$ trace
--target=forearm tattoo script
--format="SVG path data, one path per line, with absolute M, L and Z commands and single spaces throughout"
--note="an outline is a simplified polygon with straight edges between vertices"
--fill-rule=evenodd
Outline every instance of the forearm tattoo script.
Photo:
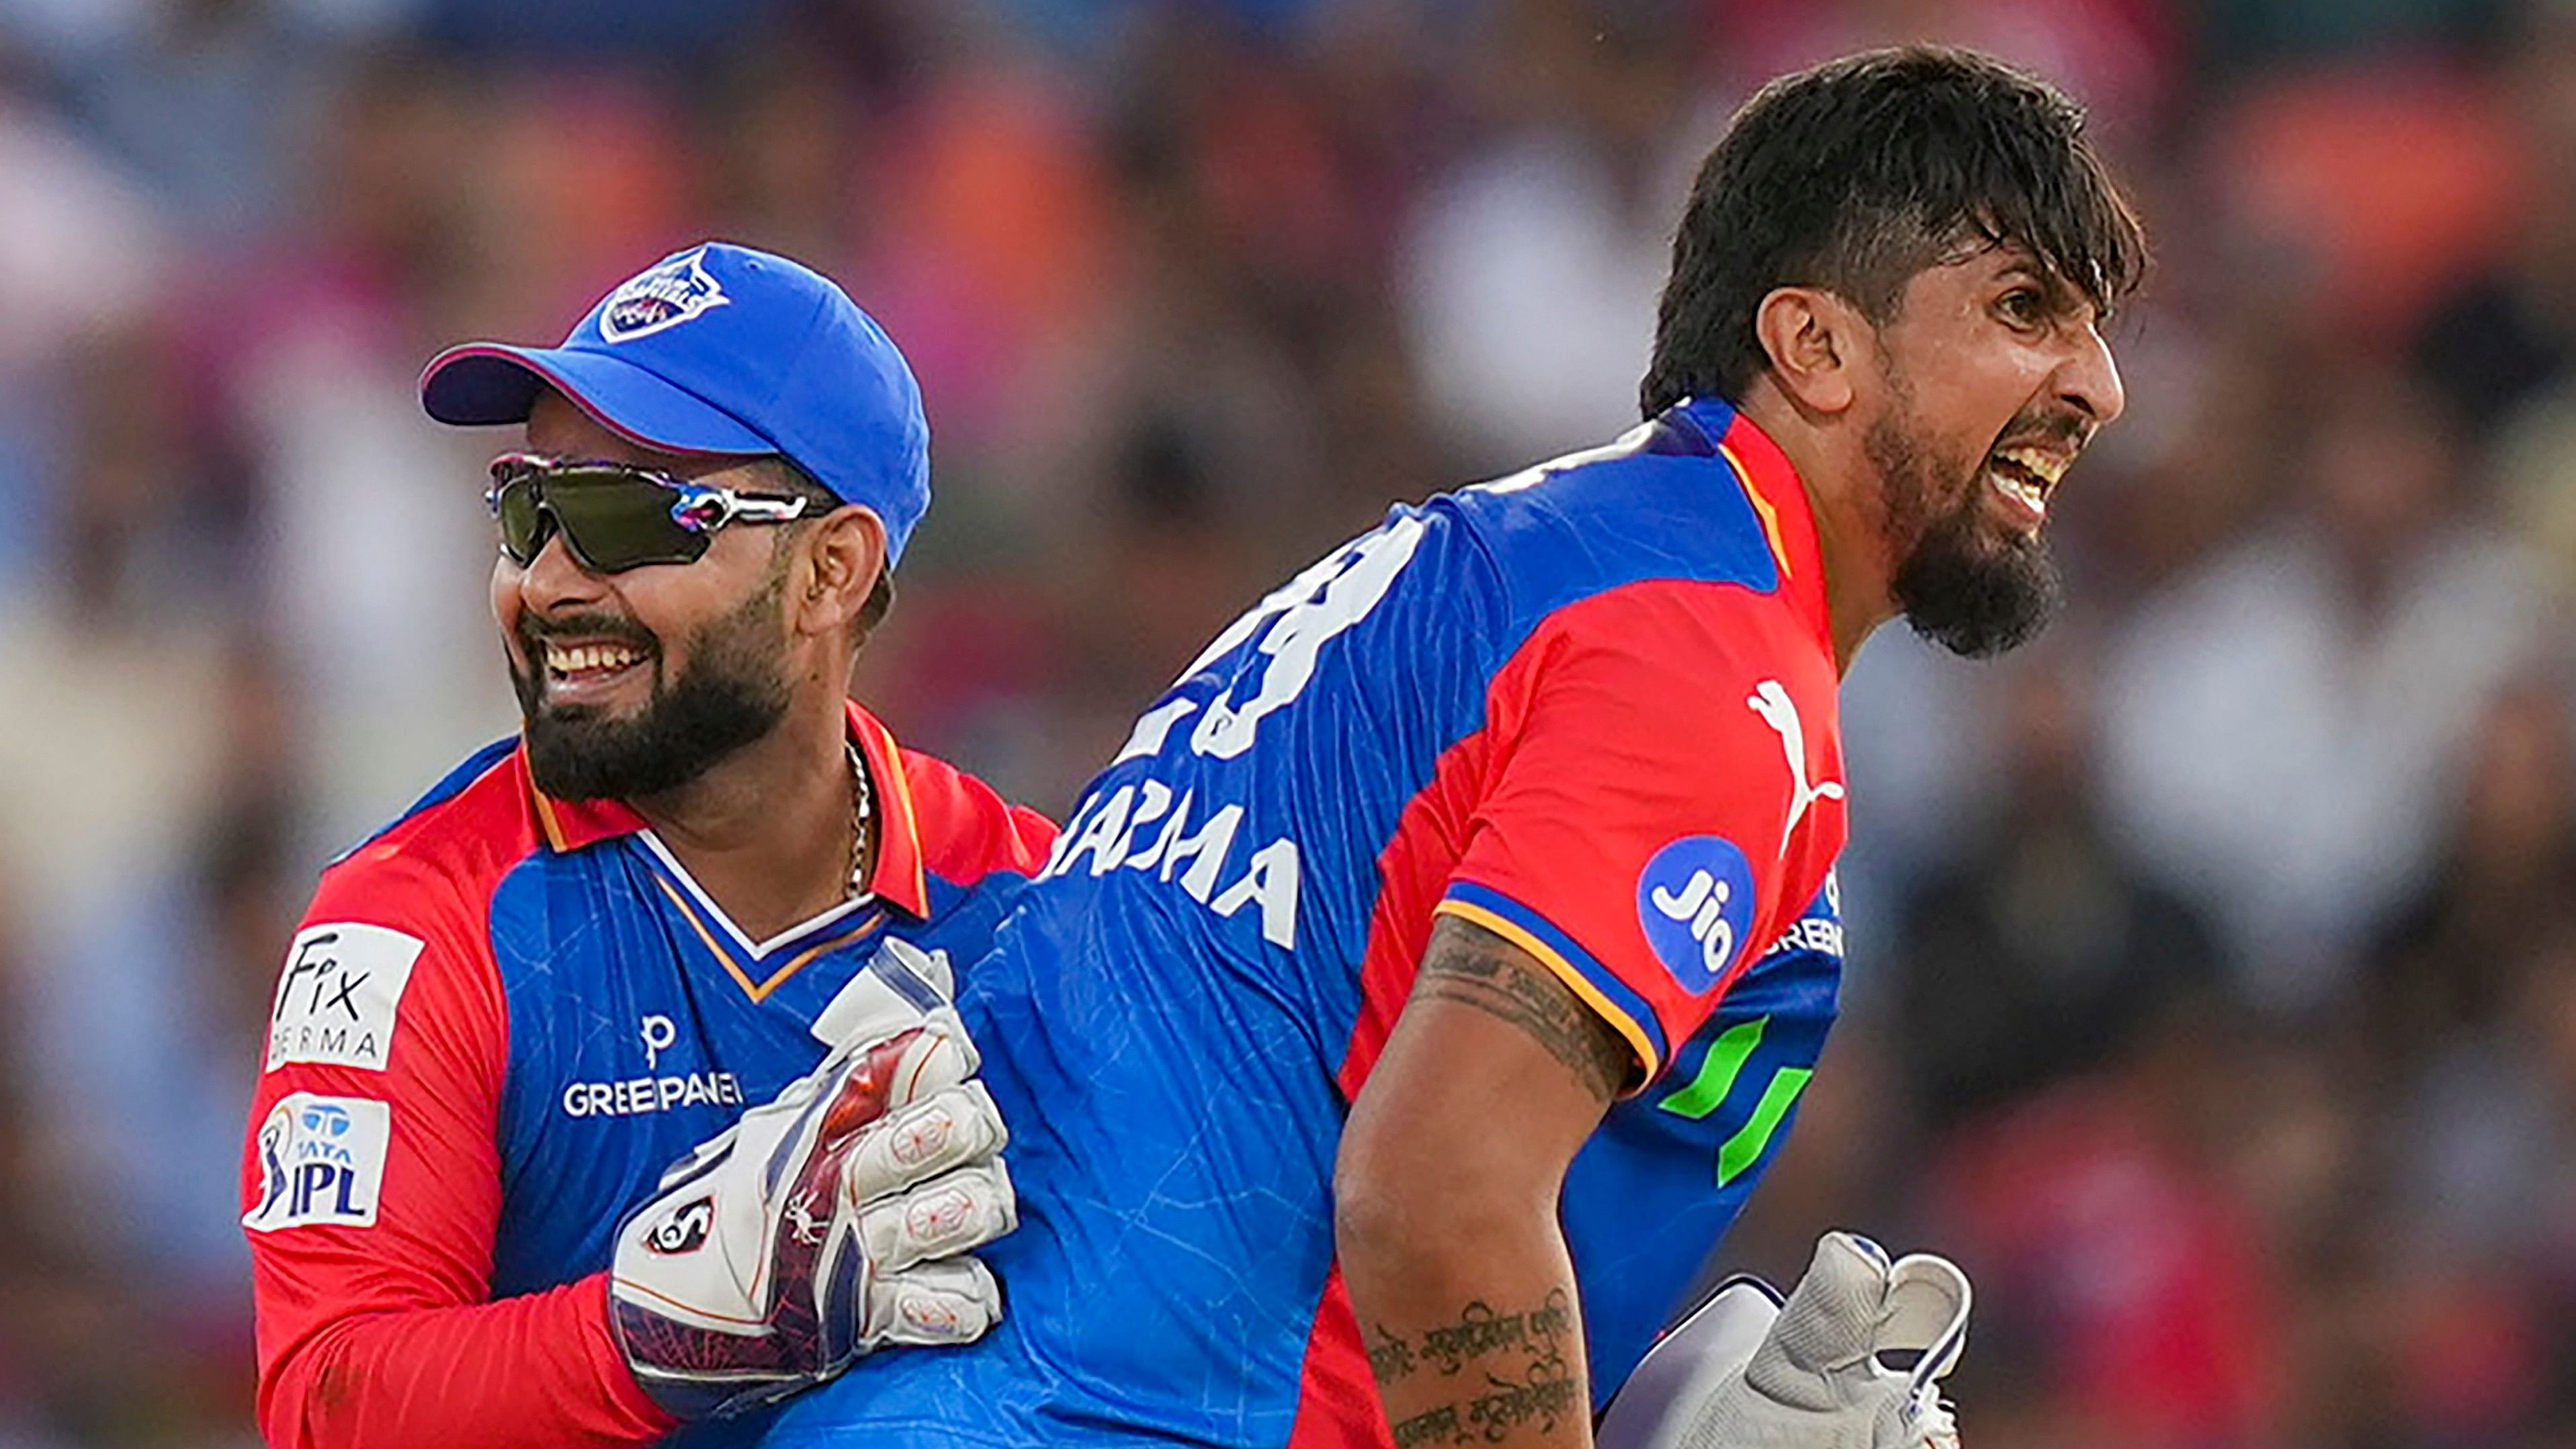
M 1368 1334 L 1369 1359 L 1381 1389 L 1425 1374 L 1457 1380 L 1454 1398 L 1391 1425 L 1397 1449 L 1498 1440 L 1524 1424 L 1536 1424 L 1543 1433 L 1584 1409 L 1585 1397 L 1567 1352 L 1576 1327 L 1567 1292 L 1555 1288 L 1541 1304 L 1504 1314 L 1481 1300 L 1471 1301 L 1456 1318 L 1408 1338 L 1375 1323 Z

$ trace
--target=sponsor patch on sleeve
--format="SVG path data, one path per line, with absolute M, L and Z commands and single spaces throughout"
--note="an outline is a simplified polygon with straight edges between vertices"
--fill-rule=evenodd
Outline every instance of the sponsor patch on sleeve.
M 245 1229 L 263 1232 L 308 1225 L 371 1226 L 375 1223 L 390 1133 L 390 1105 L 383 1101 L 297 1093 L 281 1098 L 263 1122 L 256 1137 L 261 1197 L 242 1219 Z
M 424 944 L 421 939 L 385 927 L 356 923 L 329 923 L 312 926 L 297 935 L 289 951 L 273 1005 L 265 1069 L 301 1062 L 384 1071 L 401 998 Z
M 1697 996 L 1715 987 L 1745 948 L 1755 908 L 1754 883 L 1749 859 L 1739 847 L 1718 835 L 1677 838 L 1654 854 L 1640 875 L 1637 893 L 1638 916 L 1644 933 L 1657 958 L 1685 990 Z

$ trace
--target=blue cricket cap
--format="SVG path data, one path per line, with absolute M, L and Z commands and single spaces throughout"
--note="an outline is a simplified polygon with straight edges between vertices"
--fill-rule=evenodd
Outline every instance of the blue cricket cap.
M 888 335 L 831 280 L 784 257 L 717 241 L 673 254 L 614 289 L 553 349 L 481 341 L 450 348 L 431 361 L 420 382 L 424 410 L 441 422 L 468 426 L 525 422 L 542 387 L 558 389 L 606 427 L 640 445 L 671 452 L 724 455 L 784 454 L 844 501 L 870 507 L 885 523 L 890 566 L 928 506 L 928 427 L 913 372 Z

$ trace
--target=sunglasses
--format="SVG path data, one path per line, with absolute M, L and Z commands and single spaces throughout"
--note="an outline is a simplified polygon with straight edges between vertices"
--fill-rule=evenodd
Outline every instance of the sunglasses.
M 747 494 L 630 465 L 602 460 L 565 460 L 515 452 L 494 459 L 486 501 L 499 527 L 502 553 L 522 568 L 532 564 L 557 529 L 583 567 L 598 573 L 615 573 L 647 565 L 691 563 L 703 556 L 717 531 L 732 523 L 782 523 L 799 518 L 807 511 L 808 499 Z

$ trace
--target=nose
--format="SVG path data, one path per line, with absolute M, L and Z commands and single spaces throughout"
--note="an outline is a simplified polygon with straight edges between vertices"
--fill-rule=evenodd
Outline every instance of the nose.
M 2113 422 L 2125 409 L 2125 390 L 2110 348 L 2097 325 L 2088 323 L 2073 334 L 2074 342 L 2071 354 L 2061 366 L 2058 388 L 2060 398 L 2089 416 L 2097 427 Z
M 524 608 L 540 617 L 598 601 L 606 593 L 599 576 L 586 569 L 571 553 L 560 526 L 552 531 L 537 556 L 520 571 L 517 591 Z

